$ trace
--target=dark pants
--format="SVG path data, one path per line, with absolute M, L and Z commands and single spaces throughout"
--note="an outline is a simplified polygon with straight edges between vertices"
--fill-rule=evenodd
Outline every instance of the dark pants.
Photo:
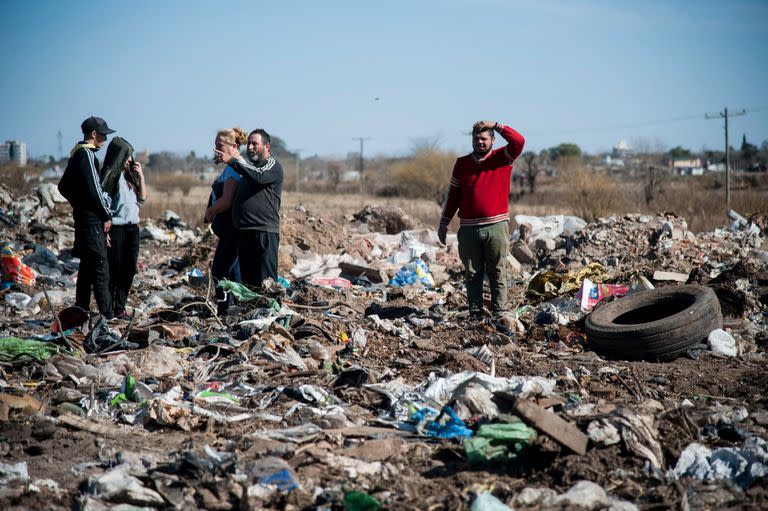
M 474 316 L 482 315 L 483 307 L 483 279 L 486 274 L 490 284 L 492 307 L 492 312 L 495 316 L 506 310 L 507 304 L 507 290 L 505 270 L 506 260 L 509 250 L 508 220 L 492 224 L 477 226 L 461 226 L 457 234 L 459 245 L 459 255 L 464 265 L 466 283 L 470 314 Z
M 243 283 L 252 286 L 259 287 L 267 277 L 277 281 L 277 272 L 279 237 L 279 233 L 250 230 L 240 230 L 238 234 L 238 255 Z
M 112 246 L 108 248 L 109 272 L 110 276 L 109 291 L 112 298 L 112 304 L 113 314 L 118 315 L 125 311 L 128 296 L 135 274 L 136 276 L 140 241 L 140 230 L 138 225 L 134 224 L 126 225 L 113 225 L 109 233 Z
M 218 311 L 220 315 L 226 315 L 228 307 L 233 301 L 232 295 L 228 296 L 223 289 L 217 286 L 218 282 L 223 279 L 227 279 L 238 283 L 242 282 L 240 266 L 238 259 L 237 246 L 237 235 L 234 228 L 220 230 L 217 234 L 219 241 L 217 245 L 212 263 L 211 273 L 214 280 L 215 289 L 218 306 Z
M 75 227 L 75 239 L 74 246 L 76 255 L 80 258 L 80 262 L 76 287 L 76 298 L 75 305 L 87 311 L 90 310 L 91 293 L 92 289 L 99 312 L 106 317 L 111 317 L 112 313 L 111 304 L 108 287 L 109 283 L 109 267 L 105 235 L 103 224 Z

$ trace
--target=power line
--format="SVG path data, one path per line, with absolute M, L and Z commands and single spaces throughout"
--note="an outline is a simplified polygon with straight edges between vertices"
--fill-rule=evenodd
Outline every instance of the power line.
M 595 133 L 637 128 L 658 126 L 696 120 L 701 120 L 701 114 L 682 116 L 644 121 L 630 124 L 588 128 L 581 128 L 554 133 L 550 131 L 538 133 L 536 132 L 532 133 L 531 136 L 551 135 L 564 135 L 586 133 Z M 768 111 L 768 106 L 757 106 L 759 107 L 747 108 L 744 110 L 754 113 Z

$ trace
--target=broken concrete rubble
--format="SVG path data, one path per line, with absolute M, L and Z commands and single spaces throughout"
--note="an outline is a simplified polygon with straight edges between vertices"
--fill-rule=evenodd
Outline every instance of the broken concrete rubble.
M 705 510 L 713 501 L 754 508 L 765 502 L 764 444 L 768 434 L 766 287 L 765 234 L 745 224 L 708 233 L 691 233 L 683 219 L 672 215 L 610 217 L 544 237 L 529 232 L 511 245 L 523 253 L 509 279 L 512 308 L 504 321 L 468 319 L 460 263 L 450 237 L 448 251 L 438 245 L 434 232 L 399 214 L 368 212 L 358 219 L 324 218 L 322 210 L 298 209 L 284 213 L 280 273 L 284 281 L 239 302 L 233 316 L 215 317 L 208 285 L 190 286 L 187 273 L 208 267 L 215 241 L 171 213 L 145 223 L 140 270 L 129 304 L 133 318 L 108 323 L 106 334 L 88 317 L 63 331 L 72 348 L 53 329 L 49 301 L 58 313 L 75 300 L 71 223 L 62 204 L 42 193 L 7 201 L 19 223 L 2 234 L 16 245 L 49 291 L 16 283 L 4 294 L 23 293 L 40 307 L 23 315 L 9 302 L 1 302 L 0 336 L 44 343 L 53 349 L 41 354 L 17 342 L 0 359 L 0 472 L 12 479 L 0 489 L 0 506 L 46 508 L 124 509 L 338 509 L 363 494 L 387 509 L 459 509 L 492 505 L 523 509 L 631 509 L 670 506 Z M 670 363 L 602 359 L 586 341 L 578 291 L 586 275 L 600 284 L 630 285 L 638 276 L 661 287 L 680 285 L 663 272 L 714 289 L 724 312 L 724 327 L 739 350 L 731 358 L 704 346 Z M 523 418 L 539 432 L 503 463 L 471 463 L 460 440 L 428 435 L 430 420 L 414 424 L 414 411 L 447 409 L 486 445 L 495 440 L 487 431 L 505 431 Z M 389 280 L 417 257 L 434 275 L 434 290 L 417 285 L 390 287 Z M 544 297 L 527 293 L 535 274 L 552 279 Z M 84 349 L 95 334 L 127 344 Z M 41 217 L 52 229 L 27 229 Z M 383 228 L 377 218 L 400 219 Z

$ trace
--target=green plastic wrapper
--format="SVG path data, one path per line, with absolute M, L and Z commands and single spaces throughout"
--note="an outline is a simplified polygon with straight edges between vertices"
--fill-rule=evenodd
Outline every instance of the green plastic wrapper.
M 502 461 L 512 461 L 536 438 L 536 431 L 521 421 L 516 421 L 509 423 L 486 424 L 480 426 L 475 436 L 465 439 L 463 444 L 468 461 L 473 464 Z
M 345 494 L 343 503 L 345 511 L 378 511 L 381 509 L 381 505 L 378 500 L 363 492 L 355 491 L 350 491 Z
M 135 383 L 136 383 L 135 379 L 132 375 L 128 374 L 124 378 L 121 388 L 121 393 L 117 394 L 110 402 L 111 406 L 115 406 L 123 402 L 130 401 L 134 400 Z
M 243 284 L 224 279 L 218 282 L 218 287 L 222 288 L 226 291 L 233 294 L 237 299 L 239 301 L 245 302 L 257 299 L 265 299 L 269 307 L 276 311 L 280 309 L 280 305 L 274 298 L 266 297 L 253 291 Z
M 2 337 L 0 340 L 0 362 L 27 361 L 32 361 L 43 362 L 55 354 L 60 352 L 61 348 L 53 343 L 33 340 L 27 340 L 15 337 Z

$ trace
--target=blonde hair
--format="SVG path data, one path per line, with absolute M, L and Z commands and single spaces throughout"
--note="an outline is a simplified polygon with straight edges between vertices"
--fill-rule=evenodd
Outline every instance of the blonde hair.
M 221 139 L 224 143 L 231 144 L 238 146 L 238 147 L 244 144 L 247 140 L 248 136 L 245 131 L 238 127 L 219 130 L 217 134 L 217 139 Z

